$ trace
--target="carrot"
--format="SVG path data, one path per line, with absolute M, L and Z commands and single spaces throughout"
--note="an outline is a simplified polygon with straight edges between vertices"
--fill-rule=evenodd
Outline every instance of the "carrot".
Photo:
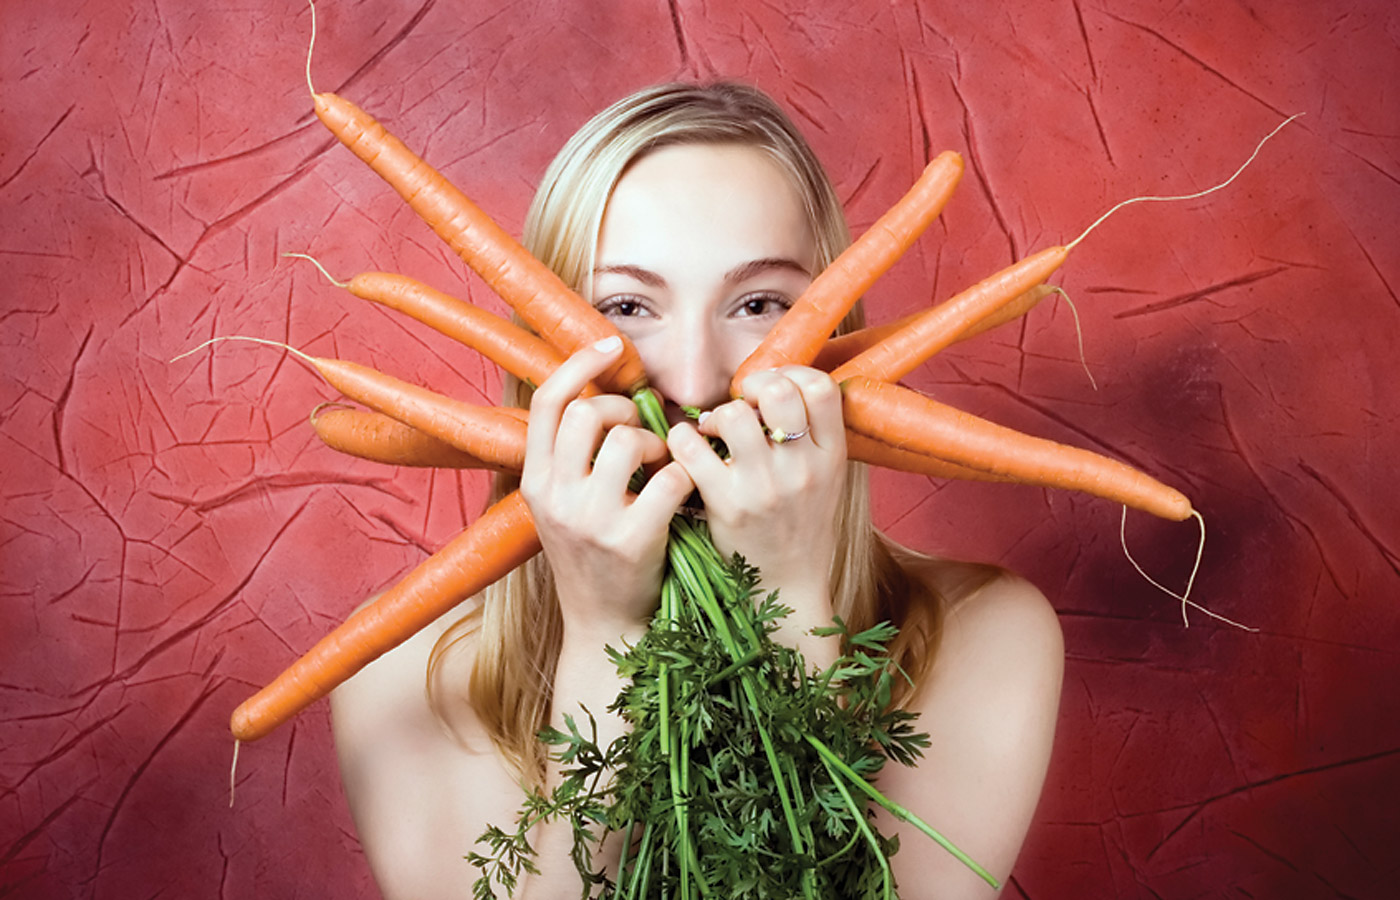
M 620 332 L 604 316 L 562 282 L 554 272 L 539 262 L 463 193 L 359 107 L 337 95 L 322 92 L 313 94 L 316 115 L 346 147 L 365 162 L 405 199 L 410 207 L 546 341 L 566 355 Z M 644 386 L 647 379 L 634 349 L 624 336 L 627 349 L 601 381 L 606 388 L 630 395 Z
M 323 411 L 319 408 L 311 415 L 311 422 L 318 437 L 329 447 L 352 456 L 392 465 L 460 469 L 486 469 L 499 472 L 519 471 L 502 460 L 484 460 L 388 416 L 370 411 L 345 408 Z
M 348 397 L 476 457 L 515 470 L 522 468 L 525 448 L 525 427 L 516 413 L 504 413 L 499 407 L 476 406 L 452 399 L 361 365 L 342 360 L 305 356 L 328 383 Z
M 835 369 L 831 375 L 837 382 L 859 375 L 886 382 L 895 382 L 954 341 L 971 326 L 990 315 L 1042 282 L 1062 264 L 1068 252 L 1064 247 L 1050 247 L 1018 262 L 915 317 L 896 332 Z
M 893 322 L 877 326 L 871 326 L 833 338 L 824 345 L 813 363 L 815 367 L 829 372 L 892 335 L 924 313 L 922 309 Z M 1057 289 L 1043 283 L 1027 291 L 989 316 L 973 324 L 955 338 L 954 343 L 969 340 L 1026 314 Z
M 464 345 L 476 350 L 508 372 L 534 386 L 539 386 L 566 358 L 545 341 L 498 316 L 406 276 L 379 272 L 357 274 L 346 286 L 352 294 L 406 314 Z M 597 388 L 590 385 L 582 395 L 589 396 L 598 393 Z
M 860 297 L 904 253 L 935 218 L 949 199 L 964 170 L 960 155 L 947 150 L 930 162 L 914 186 L 836 259 L 809 286 L 732 377 L 731 392 L 738 397 L 741 383 L 750 372 L 787 364 L 809 365 L 838 324 Z
M 857 376 L 842 382 L 845 420 L 847 428 L 897 447 L 1033 484 L 1077 490 L 1116 501 L 1178 522 L 1193 514 L 1190 501 L 1180 493 L 1125 464 L 1089 451 L 1026 435 L 940 403 L 900 386 Z
M 896 447 L 848 428 L 846 434 L 847 455 L 851 460 L 904 472 L 950 479 L 1003 482 L 1016 480 L 1011 478 L 960 465 L 907 449 Z
M 464 403 L 349 361 L 315 357 L 281 342 L 249 336 L 217 336 L 173 358 L 172 362 L 185 358 L 212 344 L 227 341 L 241 341 L 272 346 L 290 352 L 315 369 L 331 385 L 350 398 L 477 458 L 510 470 L 519 470 L 523 464 L 528 411 L 511 407 L 480 406 Z
M 376 658 L 399 645 L 455 606 L 518 567 L 541 549 L 529 510 L 517 491 L 492 506 L 468 528 L 369 605 L 356 612 L 274 680 L 233 712 L 230 728 L 239 740 L 257 740 L 345 681 Z

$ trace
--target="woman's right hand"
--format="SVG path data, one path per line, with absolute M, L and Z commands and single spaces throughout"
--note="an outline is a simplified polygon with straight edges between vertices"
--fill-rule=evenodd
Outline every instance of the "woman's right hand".
M 621 349 L 621 340 L 608 339 L 574 354 L 535 391 L 531 403 L 521 491 L 534 517 L 546 558 L 552 568 L 566 629 L 596 632 L 612 636 L 634 635 L 645 627 L 659 600 L 669 521 L 695 487 L 683 468 L 671 461 L 657 470 L 638 494 L 628 491 L 628 482 L 638 467 L 669 458 L 664 440 L 641 427 L 635 404 L 625 396 L 605 395 L 577 399 L 587 383 L 612 365 Z

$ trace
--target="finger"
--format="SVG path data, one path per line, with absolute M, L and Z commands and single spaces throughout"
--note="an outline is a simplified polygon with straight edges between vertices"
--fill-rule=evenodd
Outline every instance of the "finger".
M 572 401 L 565 409 L 558 427 L 552 449 L 554 471 L 564 476 L 583 477 L 591 472 L 593 458 L 609 432 L 617 426 L 629 426 L 639 424 L 639 417 L 634 403 L 621 395 L 600 395 L 595 397 Z
M 719 484 L 719 479 L 728 478 L 728 468 L 725 463 L 716 453 L 704 436 L 691 424 L 682 422 L 672 427 L 666 441 L 672 457 L 682 466 L 694 483 Z M 713 414 L 705 421 L 707 427 Z
M 845 451 L 845 430 L 840 388 L 828 374 L 819 370 L 807 367 L 789 366 L 779 370 L 788 381 L 796 386 L 801 394 L 810 431 L 808 437 L 820 448 Z
M 660 437 L 644 429 L 625 426 L 618 426 L 610 429 L 605 437 L 593 463 L 592 478 L 606 485 L 615 485 L 618 492 L 625 491 L 634 472 L 645 463 L 652 463 L 668 457 L 667 445 Z
M 806 435 L 809 429 L 808 414 L 800 387 L 780 370 L 767 370 L 751 374 L 744 382 L 745 396 L 753 398 L 769 437 L 776 443 L 782 443 L 784 435 Z
M 531 401 L 524 467 L 526 476 L 550 463 L 556 440 L 556 434 L 565 408 L 583 389 L 588 382 L 606 370 L 614 362 L 622 347 L 621 338 L 610 337 L 573 354 L 535 391 Z
M 654 473 L 632 503 L 629 511 L 641 534 L 654 533 L 665 528 L 696 487 L 694 480 L 680 463 L 672 461 Z
M 719 437 L 728 447 L 731 457 L 749 456 L 768 449 L 769 443 L 757 411 L 749 405 L 749 401 L 734 400 L 715 408 L 700 426 L 700 433 L 708 436 Z

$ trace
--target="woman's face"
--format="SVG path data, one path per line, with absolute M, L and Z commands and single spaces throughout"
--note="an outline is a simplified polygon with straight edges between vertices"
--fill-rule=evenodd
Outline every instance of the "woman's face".
M 816 243 L 797 191 L 783 171 L 762 152 L 744 145 L 690 145 L 667 146 L 640 159 L 619 181 L 607 206 L 601 230 L 593 286 L 594 304 L 634 342 L 653 386 L 663 394 L 674 422 L 678 405 L 709 409 L 727 400 L 730 376 L 811 281 L 816 265 Z

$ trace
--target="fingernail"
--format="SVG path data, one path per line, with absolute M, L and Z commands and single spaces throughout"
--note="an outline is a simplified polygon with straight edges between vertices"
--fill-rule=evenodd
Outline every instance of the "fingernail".
M 620 336 L 614 335 L 598 341 L 592 346 L 595 350 L 602 353 L 609 353 L 615 351 L 620 348 L 622 344 L 622 340 Z
M 696 425 L 703 425 L 711 414 L 711 411 L 702 411 L 698 416 L 696 420 Z

